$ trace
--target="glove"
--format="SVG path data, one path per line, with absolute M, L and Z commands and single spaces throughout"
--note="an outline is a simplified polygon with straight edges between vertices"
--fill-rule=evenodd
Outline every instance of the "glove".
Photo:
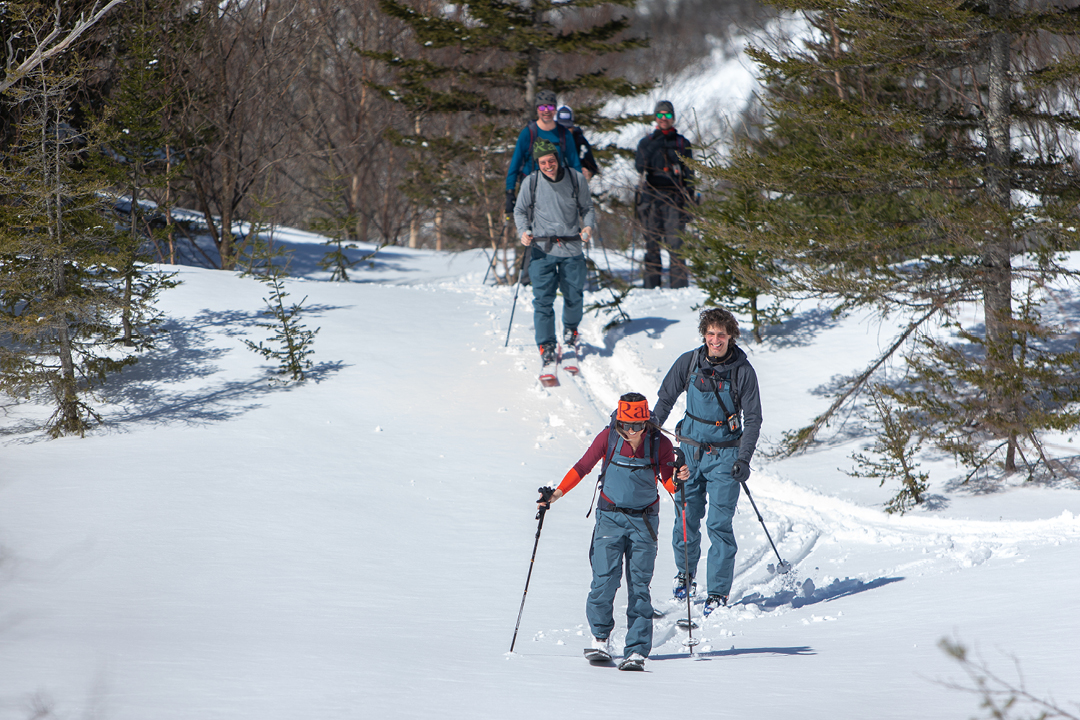
M 681 468 L 686 467 L 685 455 L 681 447 L 675 449 L 675 458 L 671 465 L 674 471 L 671 479 L 676 493 L 678 493 L 685 484 L 685 481 L 678 478 L 678 474 Z
M 738 482 L 743 483 L 750 477 L 750 469 L 749 464 L 741 460 L 737 460 L 732 467 L 731 473 L 733 478 Z
M 506 191 L 505 214 L 509 217 L 513 215 L 516 203 L 516 197 L 513 191 Z
M 537 501 L 538 505 L 543 505 L 538 509 L 537 516 L 538 519 L 543 512 L 550 508 L 550 502 L 555 490 L 555 488 L 545 486 L 538 489 L 540 497 Z

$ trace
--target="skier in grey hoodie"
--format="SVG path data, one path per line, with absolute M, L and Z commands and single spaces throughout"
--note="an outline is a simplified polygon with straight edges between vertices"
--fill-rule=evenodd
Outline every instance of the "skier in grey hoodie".
M 595 216 L 587 180 L 578 170 L 562 167 L 559 162 L 557 148 L 548 140 L 538 139 L 533 146 L 533 154 L 540 168 L 523 181 L 515 204 L 514 217 L 522 244 L 532 247 L 528 271 L 534 294 L 534 325 L 535 337 L 545 367 L 556 362 L 556 341 L 554 305 L 557 290 L 561 290 L 564 300 L 562 317 L 564 345 L 576 343 L 579 324 L 583 315 L 583 292 L 586 275 L 584 244 L 590 240 L 595 227 Z

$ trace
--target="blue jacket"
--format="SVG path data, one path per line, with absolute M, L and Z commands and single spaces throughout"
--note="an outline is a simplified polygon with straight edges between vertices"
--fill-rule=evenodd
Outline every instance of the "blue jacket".
M 532 156 L 532 145 L 530 128 L 528 124 L 519 135 L 507 173 L 506 188 L 507 193 L 515 192 L 517 183 L 539 168 Z M 557 124 L 553 131 L 546 131 L 537 127 L 537 139 L 542 138 L 547 139 L 560 149 L 559 160 L 561 167 L 569 167 L 581 171 L 581 162 L 571 133 L 563 126 Z

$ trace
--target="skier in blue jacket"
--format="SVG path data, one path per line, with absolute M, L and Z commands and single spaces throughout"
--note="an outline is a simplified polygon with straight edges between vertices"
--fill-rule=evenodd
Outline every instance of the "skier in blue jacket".
M 676 401 L 683 392 L 687 394 L 685 415 L 676 427 L 676 435 L 691 473 L 684 489 L 686 497 L 686 554 L 681 516 L 676 519 L 672 540 L 678 574 L 675 579 L 674 595 L 681 600 L 696 590 L 695 574 L 700 557 L 700 524 L 708 504 L 707 528 L 711 544 L 708 554 L 706 615 L 726 603 L 731 590 L 737 546 L 732 527 L 732 521 L 740 491 L 740 484 L 749 478 L 751 461 L 760 433 L 762 417 L 757 376 L 744 351 L 735 344 L 740 333 L 737 321 L 731 313 L 718 307 L 701 311 L 698 328 L 705 344 L 680 356 L 663 380 L 655 409 L 656 421 L 662 426 Z
M 518 184 L 537 169 L 533 152 L 533 146 L 537 140 L 542 139 L 549 141 L 557 148 L 560 166 L 576 169 L 580 172 L 582 168 L 571 130 L 556 122 L 556 94 L 549 90 L 542 90 L 536 93 L 537 120 L 529 122 L 520 133 L 508 168 L 506 180 L 506 200 L 505 213 L 509 222 L 514 210 Z

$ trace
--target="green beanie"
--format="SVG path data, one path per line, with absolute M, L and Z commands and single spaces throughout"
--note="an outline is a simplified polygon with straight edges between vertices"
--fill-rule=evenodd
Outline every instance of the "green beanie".
M 536 140 L 533 145 L 532 154 L 535 161 L 544 156 L 553 154 L 557 156 L 557 148 L 553 143 L 545 139 L 541 138 Z

